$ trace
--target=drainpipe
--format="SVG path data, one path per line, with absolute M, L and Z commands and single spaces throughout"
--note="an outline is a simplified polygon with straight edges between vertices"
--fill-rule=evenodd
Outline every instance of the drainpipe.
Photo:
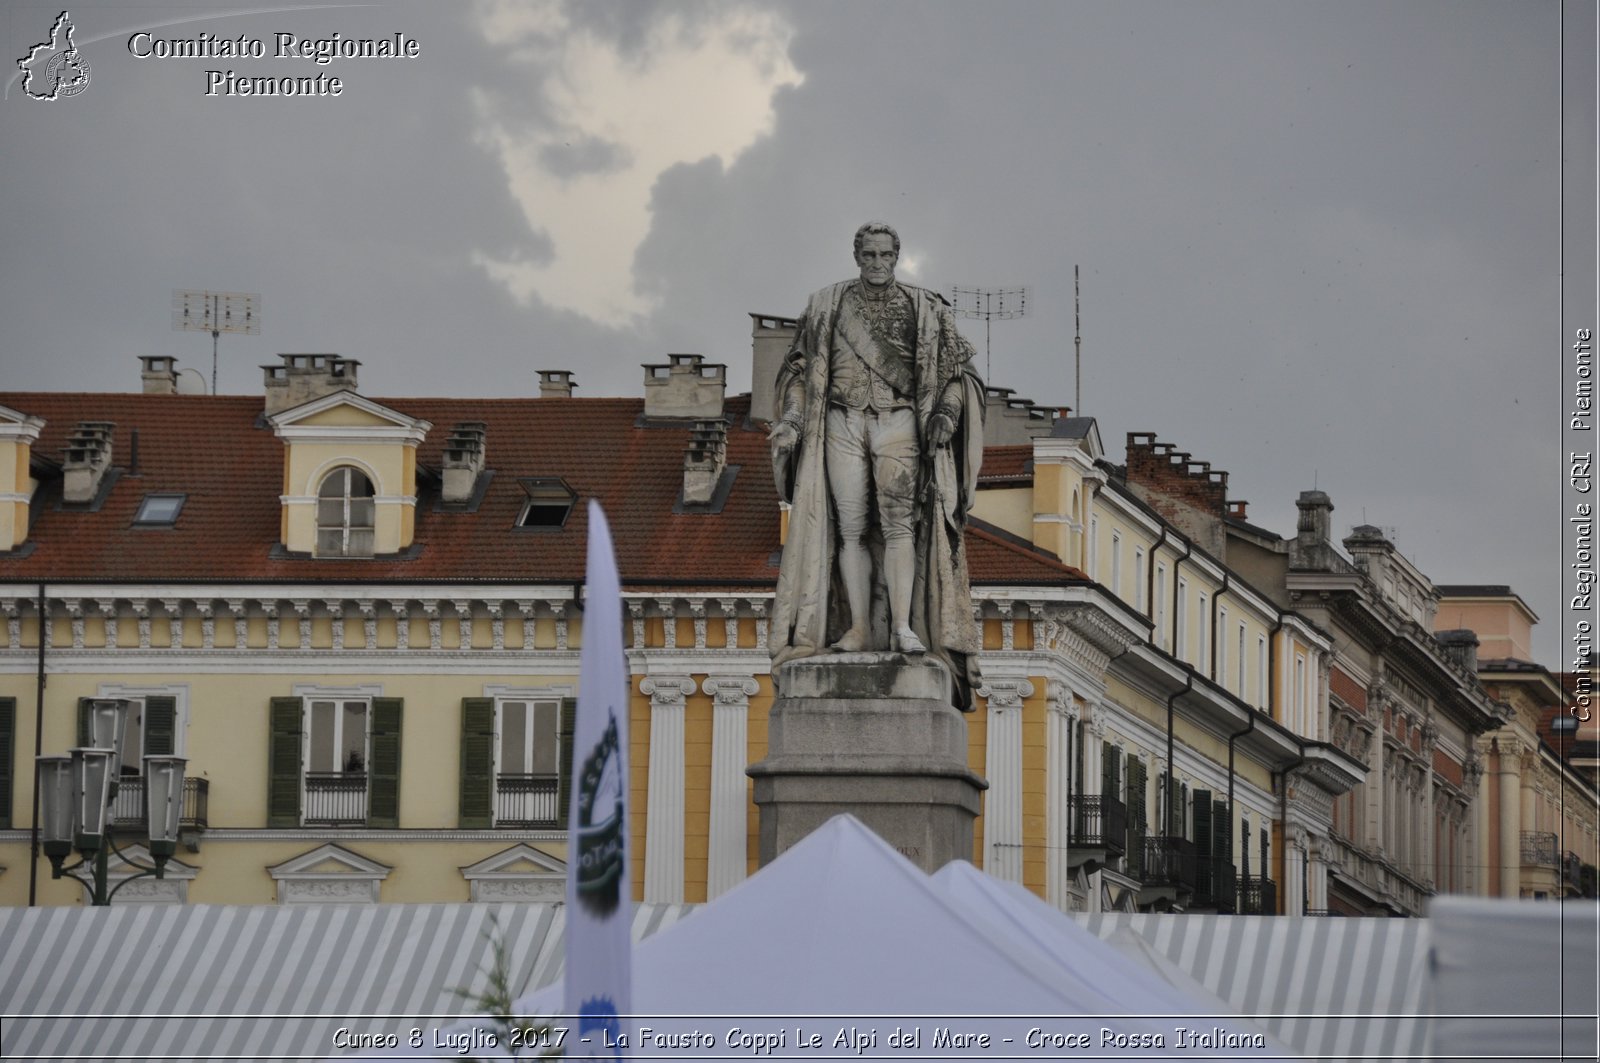
M 1174 819 L 1173 807 L 1175 788 L 1174 763 L 1174 704 L 1176 699 L 1186 693 L 1192 691 L 1194 674 L 1192 670 L 1185 669 L 1185 687 L 1172 693 L 1167 700 L 1166 769 L 1164 786 L 1163 835 L 1170 837 Z M 1181 826 L 1177 836 L 1182 836 Z
M 45 662 L 46 651 L 45 631 L 46 587 L 42 581 L 38 587 L 38 645 L 36 675 L 35 766 L 34 773 L 30 835 L 30 866 L 28 907 L 34 907 L 37 902 L 37 876 L 40 851 L 39 818 L 40 811 L 37 772 L 37 758 L 42 755 L 42 734 L 44 715 L 44 696 L 46 683 Z

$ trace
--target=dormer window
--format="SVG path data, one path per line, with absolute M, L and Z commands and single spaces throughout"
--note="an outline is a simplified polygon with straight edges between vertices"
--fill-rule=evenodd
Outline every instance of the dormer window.
M 372 557 L 374 550 L 375 512 L 375 491 L 371 480 L 361 471 L 348 465 L 334 469 L 324 478 L 318 490 L 316 554 L 320 557 Z
M 518 480 L 529 498 L 517 520 L 517 528 L 563 527 L 576 500 L 576 494 L 560 477 L 532 477 Z

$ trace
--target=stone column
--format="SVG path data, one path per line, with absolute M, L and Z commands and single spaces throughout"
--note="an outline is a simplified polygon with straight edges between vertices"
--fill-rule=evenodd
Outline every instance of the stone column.
M 1304 915 L 1306 890 L 1305 861 L 1307 850 L 1307 835 L 1301 827 L 1291 826 L 1286 831 L 1287 845 L 1284 852 L 1283 897 L 1283 910 L 1285 915 L 1292 916 Z
M 987 700 L 987 732 L 985 772 L 990 785 L 985 802 L 984 870 L 998 879 L 1022 883 L 1023 826 L 1022 805 L 1022 703 L 1035 689 L 1025 677 L 989 679 L 977 693 Z
M 648 676 L 642 681 L 640 691 L 651 698 L 644 883 L 645 902 L 682 903 L 684 896 L 685 855 L 685 731 L 686 697 L 695 691 L 695 684 L 689 676 Z
M 1325 911 L 1327 907 L 1327 871 L 1324 853 L 1325 839 L 1313 838 L 1309 840 L 1307 875 L 1307 888 L 1311 909 Z
M 1499 784 L 1499 849 L 1498 858 L 1500 877 L 1498 896 L 1514 899 L 1520 896 L 1520 873 L 1521 863 L 1520 840 L 1521 812 L 1521 745 L 1514 740 L 1500 739 L 1498 772 Z
M 707 885 L 707 899 L 711 900 L 746 877 L 748 862 L 748 784 L 745 774 L 748 758 L 748 699 L 760 689 L 753 676 L 709 676 L 703 683 L 704 692 L 713 698 L 713 723 Z

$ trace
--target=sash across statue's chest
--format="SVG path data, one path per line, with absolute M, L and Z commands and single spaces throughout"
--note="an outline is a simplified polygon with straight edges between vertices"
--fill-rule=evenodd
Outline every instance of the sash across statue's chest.
M 851 408 L 890 408 L 908 405 L 915 392 L 914 364 L 916 335 L 915 309 L 910 298 L 896 286 L 884 298 L 874 299 L 853 288 L 841 300 L 830 343 L 831 402 Z

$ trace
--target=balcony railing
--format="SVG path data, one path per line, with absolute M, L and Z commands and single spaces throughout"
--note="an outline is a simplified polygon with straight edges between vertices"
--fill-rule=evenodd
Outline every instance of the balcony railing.
M 1275 882 L 1265 877 L 1249 876 L 1240 876 L 1238 894 L 1239 898 L 1238 914 L 1251 915 L 1277 915 L 1276 886 Z
M 118 779 L 118 790 L 111 809 L 113 829 L 144 830 L 148 822 L 146 810 L 146 779 L 136 776 L 124 776 Z M 180 828 L 203 829 L 208 826 L 208 802 L 209 778 L 184 778 L 183 803 L 180 822 Z
M 1198 861 L 1198 882 L 1191 903 L 1192 908 L 1213 910 L 1220 914 L 1230 914 L 1235 911 L 1237 891 L 1237 872 L 1231 861 L 1221 857 L 1207 857 Z
M 367 817 L 368 795 L 368 776 L 364 773 L 318 773 L 306 772 L 304 779 L 304 809 L 303 822 L 307 825 L 332 826 L 365 824 Z
M 499 774 L 496 783 L 495 821 L 497 826 L 525 828 L 557 828 L 563 825 L 559 823 L 559 777 L 554 774 Z
M 1523 831 L 1521 835 L 1521 865 L 1554 868 L 1559 867 L 1559 853 L 1556 834 L 1551 832 L 1537 832 Z
M 1162 836 L 1145 838 L 1143 871 L 1140 881 L 1147 886 L 1170 886 L 1182 891 L 1194 892 L 1198 882 L 1197 854 L 1193 842 L 1179 837 Z
M 1126 810 L 1122 802 L 1112 795 L 1079 795 L 1072 798 L 1073 815 L 1072 819 L 1073 831 L 1071 847 L 1087 849 L 1104 849 L 1109 853 L 1120 855 L 1126 851 Z

